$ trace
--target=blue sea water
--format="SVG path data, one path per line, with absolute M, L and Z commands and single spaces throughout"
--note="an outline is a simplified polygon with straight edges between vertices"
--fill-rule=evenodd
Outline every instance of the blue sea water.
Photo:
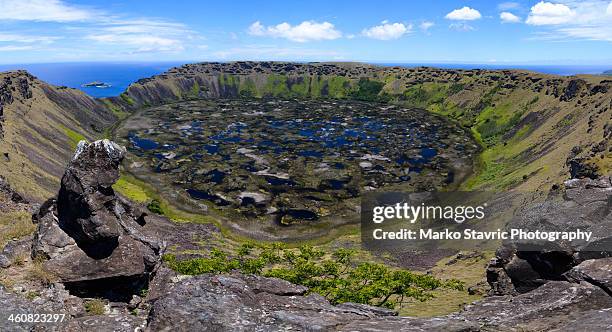
M 24 69 L 45 82 L 60 86 L 66 86 L 79 89 L 94 97 L 102 97 L 117 96 L 123 92 L 129 85 L 139 79 L 148 77 L 162 73 L 171 68 L 183 64 L 176 62 L 161 62 L 159 63 L 62 63 L 40 64 L 8 65 L 0 65 L 0 72 L 10 70 Z M 99 81 L 112 85 L 106 88 L 86 87 L 81 86 L 94 81 Z
M 102 97 L 117 96 L 121 93 L 132 83 L 140 79 L 162 73 L 173 67 L 181 65 L 185 62 L 164 62 L 122 63 L 93 62 L 95 63 L 61 63 L 39 64 L 9 65 L 0 65 L 0 72 L 10 70 L 25 69 L 40 79 L 54 85 L 65 86 L 79 89 L 94 97 Z M 612 69 L 612 64 L 608 66 L 600 65 L 520 65 L 498 64 L 461 64 L 419 63 L 379 63 L 379 65 L 409 67 L 428 66 L 451 69 L 521 69 L 544 73 L 559 75 L 594 74 L 600 74 L 604 71 Z M 82 85 L 94 81 L 99 81 L 112 85 L 107 88 L 83 87 Z

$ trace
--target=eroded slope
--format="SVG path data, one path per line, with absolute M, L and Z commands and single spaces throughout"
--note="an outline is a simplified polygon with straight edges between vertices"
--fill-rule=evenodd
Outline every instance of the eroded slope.
M 56 87 L 43 82 L 24 71 L 0 73 L 0 172 L 16 190 L 34 201 L 42 201 L 51 195 L 59 185 L 59 179 L 79 140 L 84 139 L 93 139 L 101 134 L 103 130 L 115 120 L 115 116 L 94 99 L 77 90 L 61 87 Z

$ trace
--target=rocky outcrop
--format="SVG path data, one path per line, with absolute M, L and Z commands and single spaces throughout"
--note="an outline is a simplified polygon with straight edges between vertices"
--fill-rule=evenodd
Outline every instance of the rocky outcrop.
M 110 315 L 84 316 L 83 312 L 69 311 L 70 307 L 76 298 L 70 297 L 61 286 L 44 291 L 51 294 L 42 294 L 31 302 L 17 295 L 8 292 L 0 286 L 0 331 L 20 332 L 41 331 L 57 332 L 76 331 L 123 332 L 133 332 L 138 328 L 142 329 L 146 324 L 146 320 L 129 314 L 114 313 Z M 50 315 L 48 319 L 57 320 L 57 322 L 31 322 L 18 320 L 28 320 L 28 315 L 34 320 L 34 315 L 38 315 L 40 321 L 42 315 Z M 82 311 L 83 307 L 82 302 L 75 305 Z M 13 315 L 13 321 L 8 319 Z M 15 322 L 17 316 L 18 321 Z
M 552 195 L 547 201 L 528 206 L 509 223 L 508 228 L 554 231 L 568 231 L 578 229 L 592 232 L 592 239 L 587 243 L 579 241 L 541 244 L 528 244 L 516 242 L 507 242 L 499 250 L 487 269 L 487 278 L 492 287 L 492 293 L 498 295 L 522 293 L 532 290 L 552 280 L 565 280 L 564 274 L 575 266 L 586 260 L 610 256 L 612 249 L 612 182 L 610 177 L 603 177 L 595 180 L 587 178 L 581 179 L 572 179 L 565 182 L 563 191 Z
M 142 234 L 139 222 L 146 215 L 115 194 L 112 187 L 119 177 L 118 167 L 124 156 L 125 149 L 106 139 L 89 144 L 83 141 L 78 146 L 77 150 L 62 179 L 62 184 L 57 199 L 52 199 L 43 204 L 33 219 L 38 225 L 32 248 L 33 257 L 45 260 L 44 267 L 57 277 L 71 292 L 104 296 L 108 298 L 127 301 L 135 293 L 147 286 L 150 277 L 159 262 L 162 244 Z
M 574 282 L 586 282 L 598 287 L 611 296 L 612 296 L 612 257 L 606 257 L 608 258 L 586 260 L 573 268 L 563 275 L 567 280 Z
M 538 289 L 516 296 L 493 296 L 467 306 L 463 312 L 450 316 L 478 323 L 489 330 L 502 331 L 546 331 L 557 329 L 564 331 L 574 331 L 566 326 L 580 326 L 579 330 L 586 331 L 599 331 L 581 321 L 586 312 L 591 315 L 595 312 L 612 308 L 612 297 L 598 287 L 586 282 L 574 283 L 563 281 L 551 281 Z
M 227 275 L 204 275 L 193 277 L 171 277 L 160 283 L 166 288 L 158 294 L 151 311 L 147 329 L 153 331 L 284 331 L 292 330 L 299 331 L 478 331 L 478 324 L 458 318 L 416 318 L 398 317 L 396 312 L 385 309 L 358 304 L 348 303 L 333 306 L 323 297 L 316 294 L 304 295 L 308 289 L 279 279 L 237 274 Z
M 596 326 L 609 326 L 612 297 L 604 288 L 585 280 L 589 278 L 609 282 L 610 266 L 584 264 L 580 269 L 581 277 L 571 281 L 551 281 L 532 291 L 517 295 L 491 296 L 467 306 L 463 311 L 450 315 L 430 318 L 398 317 L 396 313 L 389 310 L 360 304 L 346 303 L 334 306 L 321 296 L 316 294 L 305 295 L 308 289 L 278 279 L 244 275 L 237 273 L 226 275 L 179 276 L 168 270 L 161 271 L 151 288 L 151 292 L 147 300 L 153 302 L 147 325 L 149 331 L 171 330 L 182 331 L 285 331 L 289 330 L 306 331 L 542 331 L 547 330 L 570 331 L 578 330 L 599 331 Z

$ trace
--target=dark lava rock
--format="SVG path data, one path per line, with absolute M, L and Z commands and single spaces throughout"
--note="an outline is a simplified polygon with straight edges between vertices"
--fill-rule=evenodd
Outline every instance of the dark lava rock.
M 113 315 L 105 316 L 101 315 L 95 316 L 87 316 L 70 319 L 64 323 L 56 327 L 45 327 L 39 331 L 85 331 L 108 332 L 132 332 L 141 330 L 146 324 L 146 320 L 142 318 L 127 314 L 121 314 L 119 315 Z
M 598 167 L 594 163 L 586 161 L 584 158 L 574 158 L 567 161 L 567 165 L 569 166 L 572 178 L 584 178 L 597 179 L 599 176 L 599 171 Z
M 57 208 L 60 219 L 59 221 L 69 233 L 69 235 L 81 243 L 95 243 L 99 241 L 116 241 L 120 234 L 120 227 L 115 209 L 110 209 L 106 206 L 117 206 L 117 200 L 111 186 L 119 179 L 119 172 L 118 167 L 124 156 L 124 149 L 108 141 L 98 141 L 89 145 L 83 141 L 79 145 L 75 154 L 61 181 L 61 186 L 57 200 Z
M 609 331 L 612 326 L 612 308 L 606 308 L 608 309 L 592 310 L 582 313 L 579 318 L 568 322 L 556 328 L 551 329 L 552 332 L 563 332 L 586 331 L 598 332 L 603 331 Z
M 20 239 L 15 239 L 8 242 L 0 254 L 0 268 L 7 268 L 12 265 L 15 259 L 19 257 L 24 257 L 28 255 L 31 248 L 32 238 L 31 236 L 27 236 Z
M 149 316 L 148 330 L 153 331 L 169 330 L 178 331 L 285 331 L 289 330 L 308 331 L 478 331 L 478 325 L 453 318 L 417 318 L 395 317 L 396 313 L 390 310 L 358 304 L 349 303 L 333 306 L 322 296 L 314 294 L 303 296 L 307 289 L 279 279 L 237 274 L 229 275 L 203 275 L 195 277 L 186 277 L 167 288 L 164 293 L 156 300 Z
M 45 259 L 44 267 L 58 277 L 70 291 L 76 294 L 107 297 L 111 299 L 130 301 L 131 295 L 147 285 L 150 276 L 159 262 L 161 246 L 157 241 L 142 234 L 138 220 L 142 218 L 143 213 L 126 201 L 115 194 L 111 186 L 119 177 L 118 167 L 124 155 L 124 149 L 112 142 L 105 140 L 89 144 L 81 142 L 62 179 L 62 184 L 57 200 L 52 199 L 43 204 L 38 212 L 33 218 L 38 225 L 32 248 L 32 257 Z
M 491 330 L 510 331 L 543 331 L 555 328 L 561 328 L 566 324 L 571 324 L 582 327 L 577 330 L 590 331 L 590 326 L 582 322 L 583 313 L 612 307 L 612 297 L 598 287 L 585 282 L 576 284 L 563 281 L 551 281 L 543 286 L 530 292 L 516 296 L 493 296 L 467 306 L 463 312 L 451 316 L 477 322 Z
M 105 316 L 83 316 L 82 312 L 77 317 L 73 317 L 70 312 L 65 311 L 62 307 L 66 305 L 68 296 L 62 294 L 61 289 L 55 297 L 52 302 L 43 302 L 39 301 L 40 297 L 33 301 L 29 301 L 21 297 L 6 291 L 0 286 L 0 331 L 56 331 L 60 332 L 69 331 L 89 331 L 112 332 L 131 332 L 146 325 L 145 319 L 127 314 L 116 314 Z M 64 315 L 62 321 L 60 317 L 58 322 L 29 322 L 17 322 L 9 320 L 10 315 L 26 315 L 19 318 L 27 318 L 30 314 L 33 320 L 36 314 Z
M 11 203 L 22 204 L 27 204 L 28 202 L 27 200 L 23 198 L 20 194 L 14 191 L 10 186 L 4 177 L 0 176 L 0 193 L 6 197 L 10 198 Z
M 0 286 L 0 308 L 5 308 L 0 311 L 0 331 L 30 331 L 33 324 L 16 324 L 8 320 L 11 314 L 26 314 L 36 312 L 36 306 L 30 302 L 24 299 L 5 291 L 3 287 Z M 10 310 L 6 309 L 10 308 Z
M 508 227 L 534 230 L 559 231 L 571 231 L 578 228 L 584 231 L 592 231 L 592 238 L 588 243 L 576 241 L 557 244 L 544 243 L 540 244 L 528 244 L 516 242 L 507 242 L 497 251 L 496 258 L 488 265 L 487 278 L 492 288 L 492 294 L 498 295 L 520 293 L 530 291 L 552 280 L 566 280 L 562 275 L 585 260 L 610 256 L 612 240 L 612 183 L 610 177 L 603 177 L 596 180 L 590 179 L 573 179 L 565 182 L 565 190 L 557 195 L 551 197 L 546 201 L 528 206 L 513 219 Z
M 576 266 L 563 275 L 570 281 L 580 282 L 583 281 L 587 282 L 599 287 L 612 296 L 612 257 L 606 257 L 608 258 L 597 259 L 593 259 L 585 261 Z
M 580 79 L 572 79 L 574 80 L 570 80 L 566 88 L 565 89 L 563 94 L 560 99 L 562 101 L 569 101 L 575 98 L 580 92 L 586 88 L 587 84 L 584 80 Z

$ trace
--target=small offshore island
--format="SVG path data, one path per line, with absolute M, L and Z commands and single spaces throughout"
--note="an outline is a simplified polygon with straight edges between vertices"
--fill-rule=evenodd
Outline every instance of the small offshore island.
M 111 87 L 111 85 L 107 83 L 99 81 L 92 81 L 94 82 L 87 83 L 80 85 L 83 87 L 88 87 L 103 88 L 107 88 Z

